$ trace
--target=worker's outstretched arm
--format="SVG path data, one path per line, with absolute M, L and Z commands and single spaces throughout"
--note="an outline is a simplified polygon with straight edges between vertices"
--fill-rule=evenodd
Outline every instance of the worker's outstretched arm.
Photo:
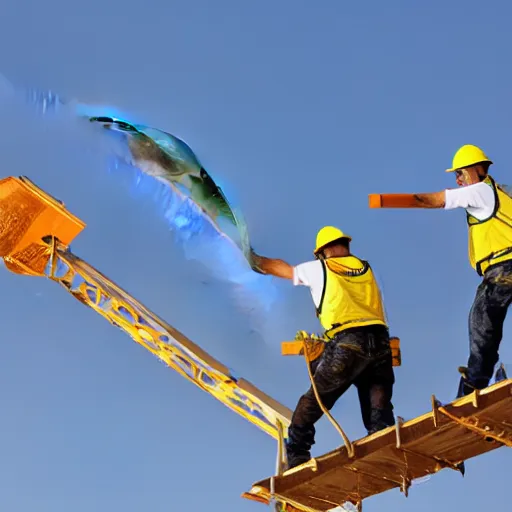
M 446 192 L 444 190 L 439 192 L 429 193 L 403 194 L 369 194 L 369 204 L 370 208 L 444 208 L 446 201 Z
M 446 201 L 446 194 L 444 189 L 443 191 L 432 193 L 421 193 L 413 195 L 416 203 L 417 207 L 428 208 L 444 208 Z
M 293 280 L 293 267 L 283 260 L 263 257 L 257 254 L 251 249 L 251 265 L 254 271 L 267 275 L 271 275 L 285 279 Z

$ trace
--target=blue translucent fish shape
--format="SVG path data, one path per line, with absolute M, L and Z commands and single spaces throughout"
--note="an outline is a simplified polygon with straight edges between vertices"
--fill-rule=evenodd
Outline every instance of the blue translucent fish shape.
M 269 277 L 259 275 L 252 270 L 251 247 L 247 225 L 240 210 L 231 204 L 220 187 L 202 165 L 189 145 L 174 135 L 139 123 L 127 121 L 128 116 L 115 108 L 101 105 L 87 105 L 63 99 L 53 92 L 32 91 L 26 92 L 26 99 L 40 114 L 45 115 L 66 111 L 99 127 L 119 142 L 119 150 L 111 156 L 108 168 L 120 177 L 130 176 L 130 182 L 137 192 L 151 195 L 161 214 L 183 247 L 187 258 L 200 261 L 214 277 L 230 282 L 235 285 L 234 292 L 239 303 L 244 303 L 244 309 L 269 311 L 276 298 L 277 291 Z

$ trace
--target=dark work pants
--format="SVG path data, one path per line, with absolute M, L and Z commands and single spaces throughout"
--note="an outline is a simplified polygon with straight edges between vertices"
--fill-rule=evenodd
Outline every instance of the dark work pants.
M 332 341 L 327 342 L 325 349 L 314 371 L 314 380 L 321 400 L 326 409 L 330 410 L 336 402 L 353 383 L 357 387 L 363 422 L 369 434 L 395 424 L 391 400 L 393 387 L 395 381 L 389 339 L 389 333 L 387 328 L 375 325 L 347 330 L 337 334 Z M 314 425 L 323 414 L 311 386 L 308 391 L 300 398 L 292 417 L 287 444 L 287 452 L 290 467 L 310 458 L 309 450 L 314 443 L 315 431 Z
M 501 264 L 494 265 L 485 272 L 482 282 L 478 287 L 474 301 L 469 314 L 469 330 L 470 352 L 467 369 L 460 381 L 457 397 L 469 394 L 475 389 L 482 389 L 488 386 L 493 374 L 495 366 L 499 359 L 499 349 L 503 334 L 503 326 L 508 308 L 512 301 L 512 261 L 508 261 Z

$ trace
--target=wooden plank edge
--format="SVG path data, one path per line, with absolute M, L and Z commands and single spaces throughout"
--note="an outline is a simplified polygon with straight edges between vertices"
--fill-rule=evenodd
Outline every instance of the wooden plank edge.
M 251 492 L 245 492 L 241 494 L 241 497 L 250 501 L 253 501 L 267 505 L 271 504 L 270 503 L 270 499 L 265 497 L 261 494 L 256 494 L 250 491 Z M 259 491 L 254 491 L 257 492 Z
M 372 209 L 382 208 L 382 198 L 381 194 L 369 194 L 368 198 L 369 200 L 369 208 Z

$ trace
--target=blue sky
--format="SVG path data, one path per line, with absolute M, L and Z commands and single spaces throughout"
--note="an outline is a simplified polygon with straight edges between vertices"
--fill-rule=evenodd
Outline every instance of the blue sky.
M 20 1 L 3 6 L 0 21 L 0 72 L 15 83 L 56 91 L 85 102 L 113 104 L 152 125 L 184 138 L 213 175 L 228 184 L 245 212 L 256 251 L 297 263 L 310 259 L 317 229 L 326 224 L 338 225 L 353 236 L 353 252 L 372 261 L 382 281 L 392 332 L 402 338 L 403 366 L 396 371 L 395 412 L 409 419 L 428 410 L 432 392 L 445 402 L 455 395 L 458 379 L 457 366 L 467 361 L 467 315 L 479 279 L 467 263 L 464 212 L 368 210 L 367 195 L 372 192 L 432 191 L 455 185 L 445 172 L 456 149 L 464 143 L 480 144 L 494 161 L 494 176 L 505 183 L 508 179 L 512 76 L 510 69 L 510 6 L 505 1 L 339 2 L 201 0 L 137 2 L 125 1 L 74 3 L 52 0 L 43 3 Z M 1 272 L 4 297 L 0 371 L 0 509 L 15 512 L 165 511 L 189 509 L 256 511 L 264 506 L 242 500 L 238 495 L 274 470 L 275 446 L 272 440 L 176 374 L 51 282 Z M 106 172 L 101 155 L 84 151 L 79 131 L 32 117 L 20 107 L 3 105 L 0 144 L 1 176 L 26 174 L 88 223 L 72 249 L 214 355 L 291 408 L 308 386 L 304 362 L 280 357 L 278 344 L 299 329 L 318 330 L 308 291 L 278 282 L 279 306 L 269 315 L 266 333 L 253 332 L 248 317 L 236 309 L 225 285 L 203 282 L 204 273 L 184 256 L 148 196 L 137 196 Z M 508 502 L 505 449 L 468 462 L 466 479 L 446 470 L 413 489 L 407 501 L 397 490 L 367 501 L 365 511 L 448 511 L 454 508 L 491 509 Z M 350 390 L 333 411 L 352 439 L 364 435 L 355 392 Z M 325 418 L 319 423 L 316 455 L 342 443 Z M 507 364 L 512 358 L 507 338 L 500 353 Z

